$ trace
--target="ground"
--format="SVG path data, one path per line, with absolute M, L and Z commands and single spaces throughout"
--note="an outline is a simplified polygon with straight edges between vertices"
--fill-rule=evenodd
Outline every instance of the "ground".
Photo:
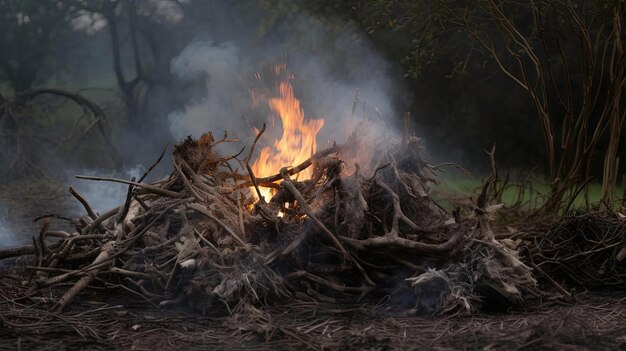
M 63 182 L 50 179 L 35 180 L 31 179 L 24 179 L 6 183 L 0 183 L 0 248 L 8 246 L 30 244 L 30 238 L 37 234 L 42 222 L 35 222 L 34 218 L 51 213 L 69 216 L 78 215 L 78 206 L 68 191 L 68 187 Z M 58 221 L 54 224 L 56 229 L 68 230 L 72 229 L 63 221 Z
M 182 308 L 162 310 L 119 288 L 104 293 L 100 290 L 89 290 L 61 315 L 49 311 L 49 299 L 11 300 L 18 291 L 23 289 L 11 275 L 5 275 L 0 280 L 0 350 L 73 350 L 77 349 L 102 350 L 184 350 L 233 349 L 260 350 L 349 350 L 353 349 L 380 350 L 477 350 L 611 350 L 626 349 L 626 293 L 580 292 L 574 301 L 556 301 L 495 314 L 482 313 L 474 316 L 407 316 L 404 312 L 391 310 L 383 303 L 376 306 L 368 305 L 339 306 L 304 303 L 288 306 L 282 305 L 251 310 L 239 315 L 204 316 Z M 50 290 L 48 297 L 54 296 L 55 292 Z

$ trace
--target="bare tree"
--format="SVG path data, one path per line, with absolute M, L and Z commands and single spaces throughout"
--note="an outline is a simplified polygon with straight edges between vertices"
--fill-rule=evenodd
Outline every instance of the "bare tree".
M 69 158 L 85 140 L 93 140 L 94 137 L 102 141 L 108 150 L 109 164 L 113 166 L 119 165 L 119 156 L 110 138 L 105 113 L 100 107 L 82 95 L 56 88 L 46 88 L 38 87 L 37 80 L 42 81 L 42 68 L 56 46 L 63 42 L 74 31 L 73 20 L 80 16 L 79 0 L 67 0 L 39 1 L 33 0 L 0 0 L 0 80 L 8 82 L 13 91 L 13 96 L 0 96 L 0 159 L 4 167 L 0 171 L 0 177 L 12 177 L 32 174 L 43 175 L 37 164 L 36 158 L 45 159 L 47 155 L 61 156 L 54 151 L 66 147 L 64 156 Z M 72 129 L 65 138 L 54 137 L 44 132 L 50 124 L 38 98 L 43 95 L 54 96 L 74 103 L 83 109 L 84 113 L 75 120 Z
M 113 68 L 117 83 L 123 97 L 130 123 L 138 130 L 146 124 L 148 99 L 152 90 L 159 85 L 169 83 L 162 73 L 163 60 L 169 62 L 168 57 L 163 57 L 159 37 L 164 29 L 161 22 L 176 22 L 182 15 L 181 2 L 173 0 L 158 1 L 116 0 L 86 0 L 82 2 L 81 8 L 91 14 L 101 15 L 106 21 L 106 28 L 109 34 L 113 63 Z
M 555 212 L 568 206 L 578 194 L 577 185 L 584 181 L 585 194 L 590 178 L 592 161 L 608 131 L 608 146 L 605 150 L 602 199 L 604 206 L 611 207 L 617 177 L 619 159 L 617 155 L 623 120 L 626 113 L 622 93 L 626 80 L 621 19 L 626 16 L 625 10 L 620 1 L 608 2 L 589 2 L 570 0 L 552 0 L 520 2 L 508 0 L 478 0 L 460 5 L 456 2 L 445 2 L 448 21 L 461 29 L 493 59 L 500 70 L 526 92 L 533 104 L 543 132 L 551 190 L 545 209 Z

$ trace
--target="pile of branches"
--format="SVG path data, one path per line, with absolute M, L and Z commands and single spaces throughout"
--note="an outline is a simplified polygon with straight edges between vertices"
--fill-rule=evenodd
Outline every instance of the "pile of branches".
M 589 288 L 623 288 L 626 283 L 626 221 L 613 213 L 601 212 L 581 212 L 566 217 L 550 227 L 547 233 L 536 237 L 534 245 L 530 249 L 529 253 L 537 268 L 545 275 L 572 285 L 581 286 Z
M 78 177 L 99 181 L 119 182 L 129 185 L 125 203 L 103 214 L 97 214 L 77 191 L 69 189 L 85 208 L 86 216 L 72 221 L 76 231 L 72 233 L 51 230 L 47 218 L 32 245 L 0 252 L 0 258 L 29 254 L 34 254 L 30 294 L 64 283 L 73 283 L 55 304 L 60 311 L 90 284 L 111 283 L 142 295 L 146 300 L 164 306 L 184 304 L 203 312 L 226 308 L 232 312 L 247 305 L 267 305 L 289 299 L 343 303 L 387 301 L 415 312 L 473 312 L 491 301 L 517 304 L 537 294 L 536 282 L 527 266 L 518 259 L 517 251 L 512 243 L 496 239 L 490 224 L 499 205 L 490 205 L 489 201 L 496 177 L 494 163 L 492 174 L 486 181 L 476 204 L 467 210 L 458 209 L 450 216 L 430 198 L 428 184 L 435 181 L 434 167 L 429 165 L 423 142 L 419 138 L 406 136 L 396 143 L 372 143 L 355 134 L 343 145 L 335 145 L 317 153 L 303 163 L 268 177 L 256 178 L 250 166 L 250 160 L 262 129 L 243 160 L 238 155 L 223 157 L 214 152 L 215 146 L 230 139 L 215 140 L 209 132 L 197 140 L 189 138 L 176 147 L 171 158 L 175 169 L 168 177 L 149 185 L 143 178 L 130 180 L 90 177 Z M 261 196 L 259 187 L 275 187 L 275 195 L 269 200 Z M 312 166 L 312 179 L 297 180 L 298 173 Z M 357 163 L 349 168 L 344 160 L 359 161 L 372 169 L 367 174 Z M 236 164 L 249 172 L 241 173 L 234 170 Z M 364 157 L 363 148 L 367 143 L 369 152 Z

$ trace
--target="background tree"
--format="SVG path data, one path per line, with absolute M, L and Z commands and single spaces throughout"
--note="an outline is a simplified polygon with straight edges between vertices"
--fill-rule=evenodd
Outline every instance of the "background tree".
M 40 70 L 51 51 L 55 49 L 64 38 L 72 29 L 72 19 L 76 16 L 78 9 L 76 1 L 68 0 L 33 1 L 13 0 L 0 0 L 0 60 L 0 81 L 7 81 L 16 95 L 31 88 L 38 77 Z
M 176 23 L 181 20 L 183 15 L 182 10 L 183 2 L 171 0 L 156 1 L 116 0 L 86 0 L 81 3 L 81 8 L 84 16 L 94 16 L 105 23 L 100 29 L 106 29 L 109 34 L 112 57 L 112 67 L 127 110 L 127 115 L 132 127 L 136 130 L 146 130 L 146 126 L 150 126 L 151 113 L 149 100 L 155 97 L 154 91 L 161 86 L 166 87 L 172 83 L 169 73 L 169 63 L 181 48 L 181 44 L 172 39 L 172 33 L 176 33 Z
M 612 206 L 619 161 L 617 155 L 623 120 L 626 114 L 622 93 L 626 81 L 621 20 L 626 14 L 620 2 L 582 2 L 570 0 L 552 0 L 521 2 L 497 0 L 482 0 L 468 6 L 446 2 L 446 20 L 455 28 L 460 28 L 481 48 L 484 55 L 490 57 L 501 71 L 527 93 L 533 105 L 542 129 L 551 191 L 546 210 L 555 211 L 568 204 L 577 193 L 577 184 L 590 182 L 592 164 L 598 152 L 604 151 L 602 203 L 607 207 Z
M 415 115 L 429 106 L 432 97 L 435 105 L 449 106 L 447 111 L 439 108 L 437 115 L 442 122 L 423 120 L 418 123 L 435 134 L 438 147 L 445 147 L 445 138 L 466 135 L 468 144 L 488 138 L 498 139 L 498 135 L 508 138 L 514 135 L 517 143 L 499 142 L 499 155 L 518 160 L 527 167 L 540 150 L 537 145 L 542 142 L 547 174 L 551 189 L 546 209 L 556 211 L 569 203 L 583 182 L 585 195 L 592 177 L 601 178 L 603 183 L 602 198 L 606 207 L 611 205 L 619 169 L 618 151 L 625 148 L 619 143 L 624 117 L 624 61 L 622 19 L 626 17 L 621 1 L 598 1 L 554 0 L 519 2 L 506 0 L 446 1 L 413 1 L 375 0 L 366 2 L 353 1 L 341 2 L 319 1 L 310 8 L 328 14 L 339 13 L 365 28 L 382 50 L 398 61 L 402 61 L 416 96 Z M 450 128 L 454 116 L 461 121 L 470 119 L 477 128 L 462 128 L 462 133 L 441 134 Z M 535 122 L 530 129 L 527 121 L 516 118 L 534 115 Z M 520 91 L 530 97 L 531 106 L 521 99 Z M 468 115 L 464 112 L 477 106 L 476 115 Z M 437 94 L 444 97 L 447 103 L 442 104 Z
M 321 0 L 313 2 L 304 2 L 303 6 L 322 16 L 333 16 L 352 23 L 363 29 L 377 49 L 404 72 L 404 79 L 410 93 L 397 103 L 399 107 L 410 111 L 417 133 L 423 136 L 431 147 L 434 157 L 459 162 L 470 169 L 479 173 L 486 171 L 482 149 L 487 148 L 495 141 L 498 145 L 499 162 L 501 166 L 528 169 L 538 166 L 537 162 L 542 156 L 540 127 L 534 121 L 532 108 L 521 91 L 503 75 L 499 74 L 495 64 L 476 49 L 477 45 L 456 29 L 445 24 L 446 7 L 439 1 L 380 0 L 366 1 L 334 1 Z M 518 137 L 520 130 L 527 131 L 523 137 Z M 513 135 L 516 142 L 510 142 Z
M 7 82 L 9 87 L 13 92 L 13 96 L 4 98 L 0 93 L 0 159 L 4 166 L 0 171 L 0 178 L 11 178 L 34 174 L 40 176 L 63 173 L 52 170 L 42 171 L 39 166 L 43 163 L 47 169 L 56 160 L 68 160 L 91 132 L 95 132 L 95 139 L 108 148 L 107 157 L 99 158 L 111 166 L 119 165 L 119 156 L 113 146 L 104 111 L 97 105 L 82 95 L 62 89 L 42 86 L 51 76 L 52 69 L 45 69 L 51 62 L 55 52 L 66 46 L 64 42 L 75 34 L 76 26 L 75 20 L 81 16 L 79 1 L 68 0 L 62 1 L 30 1 L 0 0 L 0 45 L 4 48 L 0 52 L 0 81 Z M 77 114 L 75 121 L 69 116 L 54 115 L 54 106 L 61 106 L 68 102 L 75 104 L 83 112 Z M 50 97 L 56 100 L 57 104 L 51 102 Z M 58 132 L 62 137 L 52 135 Z

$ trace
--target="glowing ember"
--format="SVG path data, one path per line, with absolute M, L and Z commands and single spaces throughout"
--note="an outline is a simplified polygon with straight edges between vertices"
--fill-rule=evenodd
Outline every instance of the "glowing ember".
M 252 167 L 254 174 L 258 177 L 270 176 L 279 172 L 282 167 L 295 166 L 305 161 L 315 153 L 317 148 L 316 137 L 324 124 L 324 119 L 317 119 L 305 120 L 304 112 L 298 99 L 294 95 L 293 89 L 288 77 L 278 85 L 278 96 L 269 100 L 269 108 L 278 115 L 282 123 L 282 138 L 274 141 L 273 147 L 267 146 L 260 150 L 260 155 Z M 270 188 L 261 188 L 261 193 L 267 201 L 275 191 Z M 300 173 L 298 177 L 308 179 L 311 175 L 311 170 L 307 169 Z M 275 70 L 277 75 L 286 71 L 286 65 L 278 65 Z

